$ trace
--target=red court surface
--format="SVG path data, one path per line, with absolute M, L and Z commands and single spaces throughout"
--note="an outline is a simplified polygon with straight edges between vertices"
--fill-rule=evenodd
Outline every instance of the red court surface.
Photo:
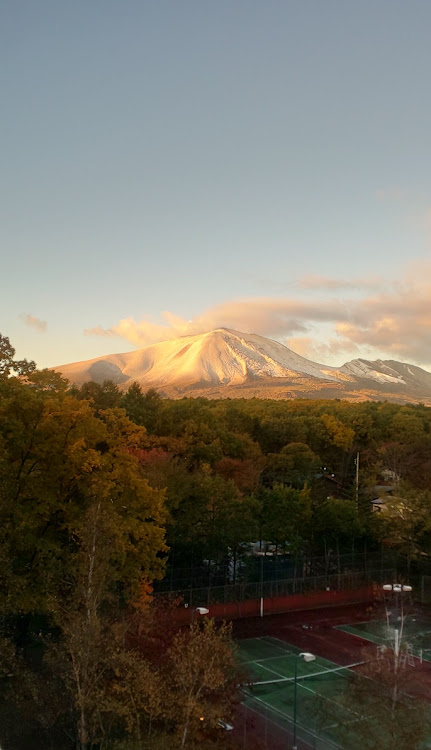
M 340 607 L 330 607 L 323 609 L 301 611 L 233 621 L 234 637 L 238 639 L 266 635 L 271 635 L 298 647 L 303 648 L 343 666 L 360 661 L 363 648 L 370 645 L 368 641 L 334 629 L 335 625 L 349 624 L 375 618 L 377 611 L 369 604 L 356 604 Z

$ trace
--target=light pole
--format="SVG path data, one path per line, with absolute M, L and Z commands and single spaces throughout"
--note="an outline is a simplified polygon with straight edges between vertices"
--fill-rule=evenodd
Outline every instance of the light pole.
M 395 717 L 395 708 L 397 703 L 398 697 L 399 665 L 400 663 L 399 655 L 402 642 L 404 622 L 404 594 L 412 591 L 412 586 L 408 585 L 404 585 L 397 583 L 392 584 L 386 584 L 382 586 L 383 590 L 388 592 L 390 591 L 395 594 L 396 614 L 396 626 L 394 629 L 394 682 L 392 694 L 392 717 Z M 401 595 L 401 619 L 398 615 L 398 603 L 400 593 Z M 388 629 L 389 629 L 389 616 L 386 606 L 386 613 Z M 397 626 L 399 618 L 401 621 L 401 629 L 399 630 Z
M 315 655 L 309 652 L 302 652 L 295 656 L 294 683 L 294 693 L 293 716 L 293 750 L 297 750 L 297 737 L 296 739 L 297 731 L 297 669 L 298 661 L 301 657 L 304 661 L 309 662 L 313 661 L 317 658 Z
M 260 606 L 259 610 L 261 618 L 264 614 L 264 598 L 263 594 L 264 572 L 264 555 L 265 557 L 267 552 L 260 550 L 256 553 L 260 558 L 260 596 L 259 594 Z
M 382 586 L 383 590 L 388 592 L 390 591 L 395 594 L 396 624 L 398 623 L 398 614 L 399 596 L 401 593 L 401 627 L 400 631 L 397 626 L 394 629 L 394 649 L 395 663 L 397 668 L 401 641 L 402 641 L 404 621 L 404 607 L 403 594 L 412 592 L 412 586 L 396 583 L 392 584 L 385 584 Z M 389 616 L 386 606 L 386 613 L 388 629 L 389 631 Z

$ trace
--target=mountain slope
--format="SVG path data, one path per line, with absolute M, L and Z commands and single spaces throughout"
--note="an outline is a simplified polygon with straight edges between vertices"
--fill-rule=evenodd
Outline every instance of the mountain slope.
M 398 401 L 421 400 L 431 403 L 431 374 L 415 366 L 392 361 L 357 359 L 335 368 L 313 362 L 297 354 L 280 343 L 255 334 L 247 334 L 227 329 L 219 329 L 210 332 L 159 343 L 131 352 L 100 357 L 89 361 L 69 364 L 53 368 L 78 385 L 90 380 L 100 382 L 109 378 L 124 388 L 137 381 L 144 390 L 153 386 L 166 396 L 201 395 L 212 397 L 259 397 L 282 398 L 299 396 L 332 397 L 355 399 L 372 398 L 385 398 Z

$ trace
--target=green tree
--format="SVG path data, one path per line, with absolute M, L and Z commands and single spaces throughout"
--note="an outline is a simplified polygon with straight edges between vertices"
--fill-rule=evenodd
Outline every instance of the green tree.
M 121 405 L 126 411 L 127 416 L 136 424 L 141 425 L 145 425 L 147 415 L 146 400 L 140 385 L 136 382 L 134 382 L 123 395 L 121 401 Z
M 103 410 L 119 406 L 121 401 L 121 393 L 117 385 L 111 380 L 105 380 L 102 384 L 91 381 L 86 382 L 79 388 L 72 388 L 71 393 L 78 398 L 83 399 L 91 400 L 97 413 Z
M 306 444 L 294 442 L 283 447 L 279 454 L 268 454 L 266 457 L 266 465 L 261 478 L 262 484 L 270 487 L 277 483 L 287 484 L 300 489 L 312 481 L 320 465 L 320 459 Z
M 419 491 L 405 486 L 401 486 L 397 488 L 397 494 L 388 497 L 383 510 L 374 520 L 376 531 L 380 539 L 389 546 L 399 551 L 406 558 L 409 569 L 412 560 L 419 558 L 422 552 L 430 553 L 431 549 L 431 491 Z
M 303 550 L 306 545 L 311 514 L 311 503 L 309 490 L 305 489 L 300 490 L 281 484 L 277 484 L 271 489 L 262 489 L 258 496 L 261 503 L 261 538 L 276 545 L 276 548 L 288 552 L 297 553 Z
M 6 378 L 15 373 L 20 376 L 27 375 L 34 371 L 37 368 L 35 362 L 26 360 L 14 360 L 15 350 L 11 344 L 9 338 L 0 334 L 0 379 Z
M 323 545 L 327 571 L 331 556 L 335 556 L 338 572 L 341 572 L 340 557 L 341 552 L 351 551 L 353 542 L 364 534 L 364 528 L 362 520 L 358 515 L 354 501 L 329 497 L 313 507 L 313 518 L 312 525 L 314 537 L 319 540 L 319 544 Z

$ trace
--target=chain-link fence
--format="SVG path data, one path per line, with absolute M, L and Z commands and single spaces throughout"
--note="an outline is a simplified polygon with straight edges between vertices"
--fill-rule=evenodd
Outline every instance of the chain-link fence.
M 310 577 L 331 576 L 335 574 L 368 572 L 380 569 L 397 567 L 397 555 L 389 550 L 377 552 L 353 552 L 342 554 L 336 554 L 332 551 L 325 556 L 301 556 L 270 554 L 257 554 L 245 556 L 237 560 L 234 566 L 231 560 L 218 563 L 207 561 L 204 565 L 183 567 L 168 564 L 163 581 L 155 581 L 155 591 L 160 592 L 176 591 L 188 588 L 193 589 L 245 584 L 263 581 L 301 579 Z
M 411 574 L 408 579 L 408 583 L 412 586 L 412 596 L 415 601 L 423 605 L 431 605 L 431 575 L 427 575 Z
M 319 592 L 344 592 L 360 590 L 375 583 L 380 584 L 394 580 L 396 575 L 394 568 L 377 569 L 377 570 L 319 576 L 311 576 L 281 580 L 264 581 L 232 585 L 179 589 L 174 592 L 175 596 L 181 599 L 184 604 L 191 608 L 208 605 L 236 603 L 259 599 L 270 600 L 280 599 L 298 596 L 312 595 Z M 158 592 L 155 596 L 162 596 L 165 594 Z

